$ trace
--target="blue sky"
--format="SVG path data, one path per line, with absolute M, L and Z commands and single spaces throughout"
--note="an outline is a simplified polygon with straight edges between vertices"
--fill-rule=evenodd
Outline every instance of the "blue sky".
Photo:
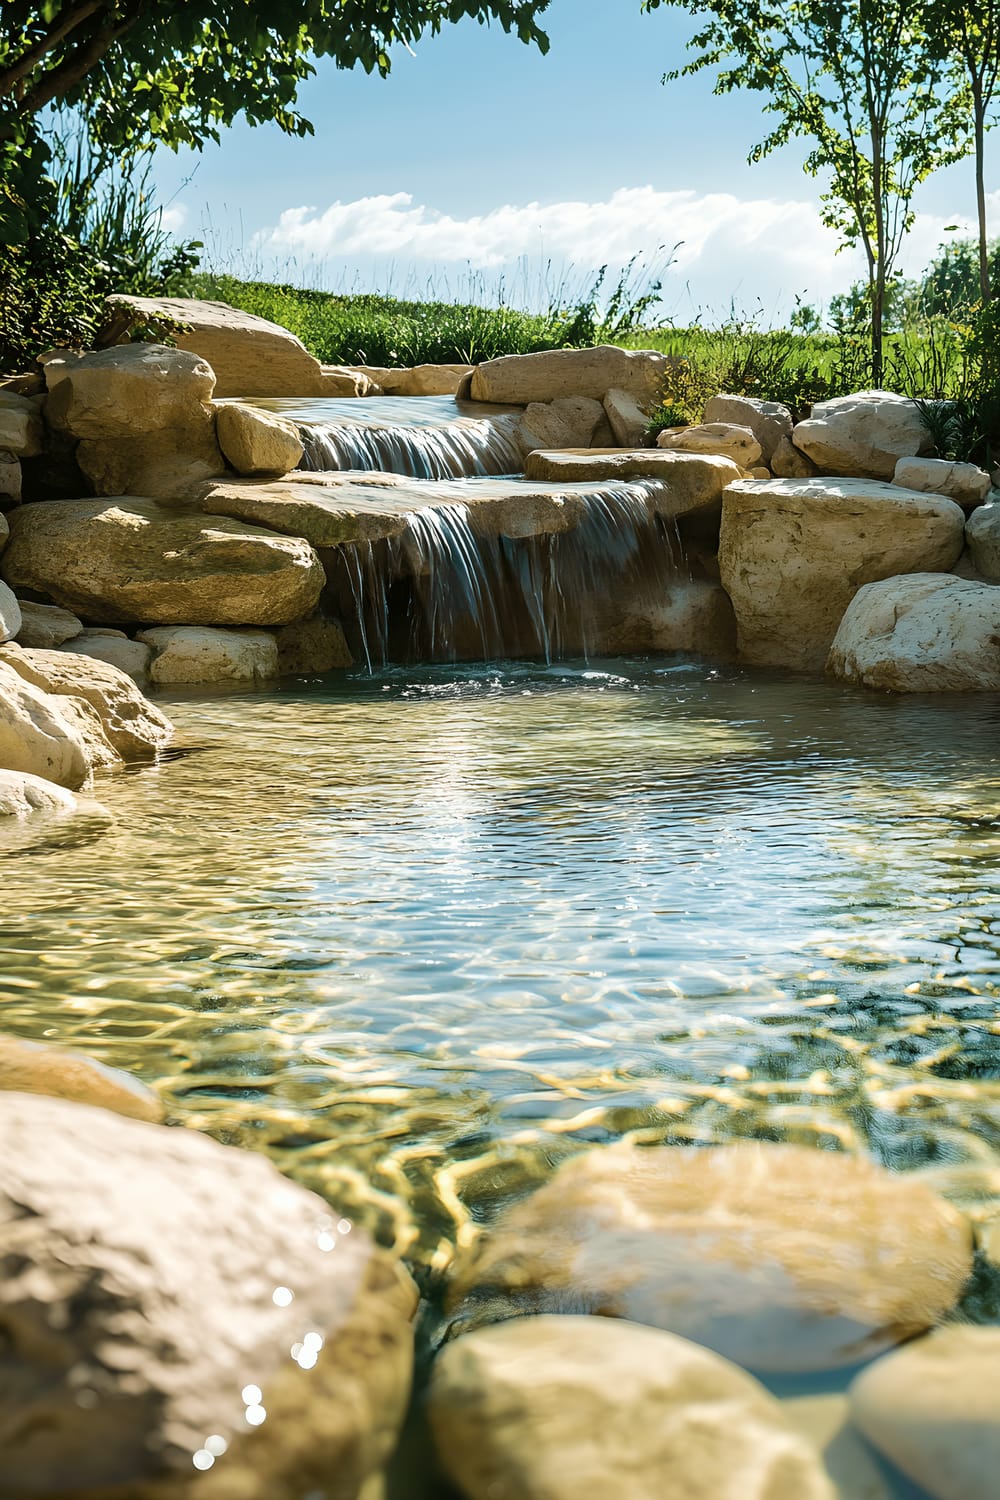
M 751 167 L 746 152 L 763 131 L 758 96 L 713 97 L 708 73 L 662 86 L 663 71 L 682 62 L 690 18 L 667 9 L 643 16 L 637 0 L 553 0 L 545 22 L 553 45 L 545 58 L 496 28 L 464 22 L 396 57 L 388 80 L 320 65 L 300 99 L 317 132 L 307 141 L 285 138 L 277 128 L 236 126 L 200 157 L 162 155 L 156 171 L 170 226 L 206 241 L 216 265 L 334 289 L 462 291 L 476 274 L 492 285 L 502 275 L 515 302 L 538 301 L 545 263 L 552 262 L 549 279 L 576 289 L 604 261 L 615 270 L 635 253 L 654 265 L 665 258 L 658 247 L 683 243 L 665 277 L 665 308 L 679 318 L 761 305 L 768 317 L 789 311 L 796 295 L 820 304 L 860 274 L 860 265 L 821 224 L 816 209 L 821 185 L 801 172 L 803 151 L 793 147 Z M 973 207 L 971 162 L 943 171 L 920 191 L 917 222 L 904 262 L 911 271 L 927 263 L 947 224 L 968 221 Z M 1000 192 L 992 202 L 1000 221 Z

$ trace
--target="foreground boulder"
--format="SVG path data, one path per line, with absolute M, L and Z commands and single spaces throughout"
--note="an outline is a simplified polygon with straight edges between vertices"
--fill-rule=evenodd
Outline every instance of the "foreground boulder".
M 36 1094 L 84 1103 L 110 1110 L 125 1117 L 158 1124 L 164 1116 L 163 1106 L 153 1091 L 125 1072 L 105 1065 L 79 1052 L 0 1034 L 0 1091 Z M 72 794 L 57 788 L 52 789 L 75 802 Z M 0 789 L 4 773 L 0 773 Z
M 307 542 L 231 521 L 170 509 L 150 500 L 122 496 L 115 500 L 49 502 L 24 506 L 12 518 L 11 539 L 0 561 L 0 568 L 9 582 L 45 593 L 66 608 L 101 622 L 233 625 L 286 624 L 313 611 L 324 583 L 323 567 Z
M 29 774 L 74 790 L 89 785 L 92 773 L 91 757 L 83 733 L 62 710 L 60 701 L 27 682 L 7 663 L 0 660 L 0 768 Z
M 953 501 L 870 480 L 747 480 L 730 485 L 724 496 L 719 561 L 721 579 L 736 609 L 741 658 L 751 663 L 821 671 L 846 607 L 862 584 L 904 573 L 948 571 L 960 557 L 965 515 Z
M 852 1383 L 850 1396 L 853 1419 L 873 1445 L 936 1500 L 996 1500 L 1000 1465 L 1000 1328 L 950 1325 L 876 1362 Z
M 173 726 L 164 714 L 144 697 L 131 677 L 108 663 L 66 651 L 26 650 L 16 645 L 0 647 L 0 659 L 28 682 L 50 694 L 84 700 L 96 711 L 104 733 L 117 754 L 126 762 L 149 757 L 165 746 L 173 736 Z
M 292 333 L 276 324 L 217 301 L 180 298 L 144 298 L 119 295 L 108 299 L 106 322 L 99 339 L 106 344 L 126 343 L 135 327 L 160 326 L 171 335 L 180 350 L 188 351 L 205 361 L 214 373 L 216 397 L 311 396 L 325 394 L 321 365 Z
M 621 349 L 615 346 L 598 346 L 590 349 L 561 349 L 530 354 L 502 356 L 479 365 L 472 374 L 469 392 L 472 400 L 497 404 L 525 405 L 572 397 L 584 397 L 601 401 L 611 389 L 625 391 L 641 399 L 653 399 L 658 393 L 670 363 L 666 356 L 652 351 Z
M 810 419 L 797 424 L 792 433 L 792 442 L 813 461 L 821 471 L 835 475 L 892 479 L 898 459 L 930 452 L 933 446 L 932 437 L 924 425 L 916 401 L 885 391 L 864 391 L 814 404 Z
M 190 1480 L 200 1500 L 255 1496 L 291 1500 L 313 1490 L 340 1500 L 353 1500 L 391 1451 L 405 1410 L 411 1373 L 414 1288 L 397 1264 L 323 1200 L 285 1180 L 263 1157 L 227 1148 L 192 1132 L 139 1123 L 87 1105 L 20 1094 L 0 1094 L 0 1252 L 7 1270 L 0 1287 L 0 1322 L 17 1343 L 3 1364 L 2 1495 L 27 1497 L 128 1494 L 130 1500 L 187 1496 Z
M 870 584 L 858 592 L 845 613 L 830 650 L 827 669 L 837 677 L 869 687 L 901 692 L 1000 691 L 1000 587 L 946 575 L 918 573 Z
M 638 1325 L 587 1317 L 530 1317 L 469 1335 L 446 1347 L 433 1369 L 428 1412 L 438 1452 L 447 1473 L 469 1500 L 578 1500 L 586 1495 L 641 1500 L 703 1496 L 711 1500 L 834 1500 L 835 1492 L 815 1451 L 785 1420 L 780 1405 L 747 1373 L 688 1341 Z
M 458 1269 L 451 1301 L 460 1326 L 495 1321 L 527 1312 L 597 1313 L 647 1323 L 683 1335 L 753 1369 L 807 1371 L 855 1363 L 937 1322 L 954 1305 L 972 1268 L 972 1230 L 964 1216 L 922 1185 L 847 1155 L 793 1146 L 743 1144 L 709 1149 L 611 1147 L 586 1153 L 563 1166 L 548 1185 L 511 1210 Z

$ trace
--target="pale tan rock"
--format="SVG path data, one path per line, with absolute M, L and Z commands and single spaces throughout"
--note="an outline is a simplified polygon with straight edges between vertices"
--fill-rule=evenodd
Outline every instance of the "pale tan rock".
M 536 449 L 586 448 L 590 446 L 595 431 L 604 414 L 604 408 L 599 401 L 583 397 L 568 397 L 545 403 L 537 402 L 528 405 L 521 423 L 522 443 L 526 452 Z
M 701 454 L 716 454 L 730 458 L 746 470 L 761 459 L 762 449 L 751 428 L 719 422 L 714 422 L 677 429 L 666 429 L 657 436 L 657 446 L 662 449 Z
M 0 661 L 0 768 L 25 772 L 74 790 L 90 785 L 91 764 L 83 738 L 62 712 L 62 701 L 43 692 L 29 684 L 8 663 Z
M 615 440 L 623 449 L 635 449 L 643 446 L 649 424 L 648 413 L 632 392 L 612 388 L 603 398 L 603 406 Z
M 211 399 L 215 380 L 212 370 L 203 359 L 177 348 L 139 343 L 82 354 L 65 351 L 45 361 L 44 370 L 47 386 L 46 419 L 52 427 L 82 439 L 134 439 L 162 429 L 180 427 L 200 415 L 208 417 L 207 402 Z
M 22 614 L 19 601 L 7 585 L 0 581 L 0 643 L 13 640 L 18 634 L 22 627 Z
M 27 772 L 0 769 L 0 819 L 14 818 L 23 819 L 37 812 L 63 816 L 75 813 L 80 805 L 75 794 L 64 787 Z M 3 1041 L 0 1037 L 0 1088 L 3 1076 L 2 1055 Z
M 991 486 L 990 475 L 975 464 L 954 462 L 931 458 L 901 458 L 896 462 L 892 483 L 911 490 L 948 496 L 964 507 L 974 507 L 982 504 L 989 496 Z
M 152 654 L 151 648 L 140 641 L 130 639 L 120 632 L 86 630 L 58 650 L 85 656 L 109 665 L 124 673 L 140 684 L 147 680 L 149 664 Z
M 916 573 L 870 584 L 860 590 L 846 610 L 829 652 L 828 672 L 844 680 L 896 692 L 1000 691 L 1000 587 L 934 573 Z
M 891 1489 L 881 1466 L 858 1430 L 852 1425 L 847 1394 L 839 1392 L 788 1397 L 781 1401 L 782 1414 L 788 1424 L 817 1450 L 839 1500 L 894 1500 Z
M 898 459 L 928 453 L 934 444 L 922 421 L 917 404 L 908 398 L 884 391 L 864 391 L 815 404 L 809 419 L 796 425 L 792 434 L 792 442 L 824 472 L 850 477 L 891 479 Z
M 230 1149 L 194 1132 L 142 1123 L 84 1104 L 23 1094 L 0 1094 L 0 1251 L 7 1269 L 0 1286 L 0 1320 L 18 1331 L 18 1358 L 5 1364 L 3 1483 L 16 1496 L 128 1494 L 129 1500 L 181 1500 L 193 1491 L 202 1500 L 298 1500 L 312 1490 L 352 1500 L 392 1451 L 406 1406 L 412 1363 L 413 1285 L 393 1260 L 327 1202 L 284 1179 L 260 1153 Z
M 150 680 L 159 684 L 205 683 L 229 681 L 264 681 L 278 676 L 278 649 L 273 635 L 265 631 L 215 628 L 200 626 L 161 626 L 139 632 L 137 639 L 152 649 L 153 655 L 149 667 Z
M 1000 1463 L 1000 1334 L 999 1328 L 954 1325 L 939 1329 L 876 1362 L 856 1377 L 849 1391 L 852 1418 L 871 1443 L 936 1500 L 995 1500 Z
M 297 467 L 304 454 L 304 447 L 296 424 L 267 411 L 232 403 L 219 405 L 216 410 L 216 427 L 219 444 L 228 463 L 239 474 L 249 476 L 281 476 Z
M 720 423 L 749 428 L 760 445 L 763 464 L 770 465 L 773 454 L 781 441 L 790 439 L 793 427 L 792 415 L 788 408 L 781 403 L 761 400 L 756 398 L 722 393 L 709 399 L 702 415 L 705 424 Z
M 318 394 L 333 398 L 366 397 L 377 393 L 376 387 L 360 369 L 346 366 L 322 365 L 320 373 L 320 383 Z
M 547 402 L 566 397 L 581 396 L 601 401 L 610 389 L 627 390 L 641 399 L 657 397 L 670 363 L 667 357 L 653 351 L 626 350 L 606 345 L 588 349 L 562 349 L 523 355 L 507 355 L 478 365 L 471 376 L 469 393 L 473 401 L 527 406 L 531 402 Z
M 773 476 L 784 478 L 808 478 L 817 475 L 817 467 L 806 454 L 794 446 L 790 438 L 782 437 L 774 448 L 770 461 L 770 466 Z
M 0 504 L 19 503 L 22 497 L 23 478 L 20 460 L 7 450 L 0 449 Z M 5 539 L 5 534 L 0 526 L 0 551 Z
M 741 477 L 741 469 L 731 459 L 716 455 L 697 455 L 654 449 L 625 450 L 550 451 L 539 450 L 529 454 L 525 461 L 525 477 L 530 480 L 569 484 L 576 483 L 621 482 L 647 478 L 662 481 L 665 493 L 655 501 L 658 512 L 666 516 L 677 516 L 721 506 L 722 495 L 727 486 Z
M 755 465 L 748 470 L 746 477 L 758 480 L 765 480 L 773 477 L 771 472 L 766 465 Z
M 226 519 L 170 509 L 153 501 L 124 496 L 116 500 L 56 501 L 23 506 L 13 517 L 10 542 L 0 561 L 3 574 L 10 583 L 45 593 L 65 607 L 97 620 L 159 624 L 271 625 L 288 623 L 312 613 L 324 583 L 324 569 L 310 546 L 301 539 L 282 536 Z
M 150 757 L 165 746 L 173 736 L 173 726 L 163 713 L 144 697 L 131 677 L 105 661 L 69 651 L 26 650 L 16 644 L 0 647 L 0 659 L 26 680 L 47 693 L 85 699 L 97 712 L 108 739 L 120 756 L 127 761 Z
M 708 1500 L 834 1500 L 834 1491 L 810 1445 L 787 1425 L 780 1406 L 752 1377 L 704 1349 L 663 1332 L 607 1319 L 565 1316 L 524 1318 L 463 1337 L 446 1347 L 433 1368 L 428 1410 L 436 1446 L 446 1472 L 470 1500 L 578 1500 L 585 1495 L 641 1500 L 703 1496 Z
M 964 517 L 960 507 L 947 498 L 910 492 L 880 481 L 849 479 L 780 480 L 735 482 L 725 490 L 719 553 L 720 576 L 736 610 L 741 657 L 751 663 L 821 671 L 845 610 L 861 585 L 898 574 L 949 570 L 961 552 Z
M 112 345 L 126 339 L 136 318 L 162 320 L 179 348 L 197 355 L 207 362 L 215 374 L 216 397 L 256 397 L 309 396 L 325 394 L 321 365 L 292 333 L 276 324 L 220 302 L 185 298 L 148 298 L 116 296 L 107 300 L 108 316 L 101 340 Z M 178 331 L 177 324 L 187 324 L 187 331 Z
M 463 1327 L 532 1312 L 599 1313 L 669 1329 L 757 1370 L 808 1371 L 855 1363 L 935 1323 L 954 1306 L 972 1267 L 972 1231 L 965 1217 L 919 1183 L 848 1155 L 789 1145 L 746 1144 L 704 1149 L 640 1149 L 625 1143 L 580 1155 L 562 1166 L 549 1184 L 503 1215 L 497 1225 L 458 1265 L 449 1301 Z
M 109 496 L 140 495 L 153 499 L 169 499 L 185 493 L 193 486 L 225 473 L 225 463 L 217 442 L 211 414 L 200 407 L 173 426 L 129 436 L 82 440 L 76 448 L 76 461 L 96 494 Z
M 83 1053 L 0 1034 L 0 1091 L 35 1094 L 75 1101 L 110 1110 L 125 1117 L 157 1123 L 164 1118 L 163 1106 L 154 1092 L 128 1073 L 105 1065 Z M 49 794 L 58 792 L 76 806 L 76 797 L 60 788 L 48 787 Z
M 434 396 L 453 395 L 466 375 L 470 375 L 475 367 L 463 364 L 428 364 L 424 363 L 402 373 L 405 377 L 396 393 L 406 396 Z
M 124 758 L 112 743 L 101 715 L 91 702 L 80 696 L 61 694 L 58 698 L 61 715 L 83 742 L 91 770 L 115 771 L 124 765 Z
M 6 390 L 0 390 L 0 448 L 17 460 L 35 456 L 42 452 L 44 440 L 43 423 L 38 403 L 31 398 Z
M 993 582 L 1000 582 L 1000 504 L 995 501 L 973 511 L 966 524 L 966 539 L 972 564 L 982 577 Z
M 278 670 L 281 675 L 312 673 L 323 673 L 352 666 L 353 659 L 339 621 L 318 615 L 276 630 L 274 636 L 278 652 Z
M 21 627 L 17 635 L 17 643 L 26 648 L 52 649 L 80 635 L 84 629 L 82 622 L 72 613 L 57 606 L 40 604 L 21 600 L 20 605 L 22 620 Z

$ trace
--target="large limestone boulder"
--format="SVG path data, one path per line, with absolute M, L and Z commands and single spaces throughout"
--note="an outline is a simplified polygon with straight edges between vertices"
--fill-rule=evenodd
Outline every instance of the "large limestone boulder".
M 297 467 L 304 454 L 304 447 L 296 424 L 267 411 L 234 403 L 224 404 L 216 408 L 216 427 L 219 444 L 228 464 L 239 474 L 249 476 L 281 476 Z
M 974 510 L 966 524 L 966 539 L 969 551 L 969 558 L 977 572 L 984 578 L 994 582 L 1000 582 L 1000 504 L 992 503 Z
M 72 613 L 58 607 L 20 600 L 21 627 L 17 635 L 17 643 L 26 648 L 52 649 L 77 637 L 84 631 L 83 623 Z
M 782 439 L 790 439 L 793 428 L 791 412 L 783 403 L 766 401 L 751 397 L 721 393 L 709 399 L 704 409 L 703 420 L 705 424 L 719 423 L 748 428 L 752 431 L 761 449 L 761 461 L 766 465 L 770 465 L 772 457 Z
M 28 773 L 69 789 L 80 789 L 91 781 L 91 761 L 83 735 L 64 711 L 70 700 L 54 698 L 30 684 L 6 662 L 0 660 L 0 768 Z
M 810 418 L 797 424 L 792 433 L 792 442 L 823 471 L 835 475 L 892 479 L 898 459 L 928 453 L 934 442 L 922 421 L 917 404 L 911 399 L 884 391 L 863 391 L 814 404 Z
M 917 573 L 867 585 L 853 598 L 839 626 L 829 654 L 828 669 L 835 676 L 873 688 L 902 692 L 1000 691 L 1000 587 L 945 575 Z
M 460 1327 L 498 1321 L 526 1312 L 599 1313 L 669 1329 L 759 1371 L 807 1371 L 851 1364 L 934 1324 L 953 1307 L 972 1268 L 972 1229 L 963 1215 L 920 1183 L 890 1174 L 869 1161 L 816 1149 L 784 1145 L 742 1144 L 712 1149 L 642 1149 L 624 1144 L 585 1153 L 562 1166 L 549 1184 L 509 1211 L 458 1266 L 450 1301 Z
M 662 430 L 657 437 L 657 446 L 662 449 L 701 454 L 716 454 L 730 458 L 746 470 L 760 462 L 762 449 L 751 428 L 722 422 L 712 422 L 684 428 Z
M 0 1252 L 7 1270 L 0 1285 L 0 1321 L 17 1341 L 3 1366 L 3 1485 L 18 1498 L 128 1493 L 129 1500 L 180 1500 L 194 1479 L 199 1500 L 298 1500 L 309 1491 L 355 1500 L 367 1478 L 382 1466 L 396 1439 L 407 1401 L 412 1362 L 413 1285 L 392 1259 L 324 1200 L 285 1180 L 262 1156 L 225 1147 L 194 1132 L 141 1123 L 89 1105 L 22 1094 L 0 1094 Z
M 45 593 L 66 608 L 95 620 L 161 624 L 266 625 L 289 623 L 312 612 L 324 584 L 323 568 L 311 547 L 302 539 L 275 535 L 256 527 L 161 506 L 154 501 L 124 496 L 117 499 L 49 502 L 24 506 L 13 516 L 10 542 L 0 561 L 0 570 L 10 583 Z
M 876 1362 L 855 1379 L 849 1391 L 853 1418 L 872 1444 L 936 1500 L 995 1500 L 1000 1463 L 1000 1328 L 955 1325 L 939 1330 Z
M 600 1318 L 528 1317 L 465 1336 L 447 1347 L 434 1365 L 428 1410 L 437 1449 L 447 1474 L 470 1500 L 578 1500 L 589 1495 L 644 1500 L 698 1496 L 710 1500 L 835 1500 L 835 1492 L 814 1449 L 785 1420 L 781 1407 L 750 1375 L 702 1348 L 664 1332 Z
M 741 469 L 733 460 L 719 455 L 700 455 L 658 450 L 611 450 L 549 451 L 539 450 L 529 454 L 525 461 L 525 478 L 530 480 L 569 484 L 609 482 L 623 483 L 637 479 L 653 479 L 662 483 L 664 494 L 656 500 L 657 511 L 665 516 L 677 516 L 720 507 L 724 490 L 741 477 Z
M 0 390 L 0 450 L 18 460 L 39 455 L 43 451 L 44 431 L 39 405 L 36 400 L 7 390 Z
M 892 483 L 911 490 L 948 496 L 967 509 L 979 506 L 989 497 L 991 486 L 990 475 L 975 464 L 955 462 L 931 458 L 902 458 L 896 463 Z
M 211 400 L 215 381 L 212 370 L 203 359 L 179 349 L 139 343 L 82 354 L 62 350 L 46 359 L 44 369 L 47 387 L 46 418 L 52 427 L 81 439 L 123 439 L 182 424 L 193 412 L 207 415 L 207 403 Z
M 13 640 L 18 634 L 22 627 L 22 615 L 19 601 L 9 587 L 0 581 L 0 643 Z
M 321 366 L 292 333 L 276 324 L 216 301 L 180 298 L 149 298 L 116 296 L 107 300 L 108 317 L 100 339 L 108 345 L 125 341 L 136 323 L 160 322 L 175 340 L 179 349 L 193 353 L 209 364 L 215 376 L 216 397 L 283 396 L 308 396 L 325 394 Z
M 159 1123 L 164 1117 L 163 1106 L 155 1093 L 129 1074 L 105 1065 L 83 1053 L 0 1034 L 0 1091 L 35 1094 L 75 1101 L 107 1109 L 125 1117 Z M 56 793 L 76 805 L 74 794 L 57 787 L 49 787 L 49 795 Z
M 201 626 L 161 626 L 138 632 L 138 641 L 150 647 L 153 654 L 148 670 L 152 681 L 162 685 L 241 681 L 245 682 L 264 681 L 277 677 L 279 672 L 277 644 L 272 633 L 256 630 L 223 629 Z
M 134 344 L 83 354 L 62 351 L 46 360 L 44 367 L 48 392 L 45 417 L 55 430 L 81 440 L 76 451 L 77 462 L 97 493 L 108 495 L 137 494 L 160 498 L 225 470 L 215 435 L 214 417 L 208 406 L 215 382 L 211 368 L 196 355 L 174 348 L 149 344 Z
M 469 393 L 473 401 L 501 404 L 525 405 L 571 397 L 585 397 L 601 401 L 611 389 L 628 391 L 640 399 L 657 397 L 670 362 L 665 355 L 645 350 L 624 350 L 611 345 L 588 349 L 562 349 L 523 355 L 502 356 L 479 365 L 472 374 Z
M 887 483 L 868 480 L 744 480 L 729 486 L 724 495 L 719 555 L 720 576 L 736 611 L 741 657 L 751 663 L 821 671 L 846 607 L 862 584 L 899 574 L 950 570 L 961 552 L 964 523 L 963 510 L 947 498 L 906 491 Z
M 144 697 L 131 677 L 110 664 L 83 655 L 57 650 L 26 650 L 14 643 L 0 648 L 0 661 L 12 668 L 26 681 L 52 695 L 84 699 L 97 713 L 106 736 L 117 753 L 125 761 L 147 758 L 165 746 L 173 736 L 173 726 L 163 713 Z

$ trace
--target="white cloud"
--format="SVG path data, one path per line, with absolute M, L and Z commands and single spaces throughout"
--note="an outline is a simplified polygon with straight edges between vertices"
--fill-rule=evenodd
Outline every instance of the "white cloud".
M 605 200 L 503 205 L 483 214 L 458 217 L 416 202 L 408 192 L 375 195 L 326 207 L 305 206 L 285 209 L 277 224 L 255 235 L 255 252 L 326 268 L 365 272 L 377 261 L 447 272 L 457 266 L 497 274 L 521 261 L 563 263 L 585 272 L 606 263 L 616 270 L 638 254 L 648 265 L 663 261 L 663 252 L 681 241 L 665 281 L 666 302 L 685 302 L 685 286 L 691 287 L 687 313 L 697 304 L 719 312 L 731 303 L 750 310 L 759 300 L 767 312 L 789 309 L 795 294 L 820 303 L 864 273 L 858 252 L 839 252 L 836 236 L 821 223 L 816 203 L 801 199 L 740 199 L 729 193 L 699 193 L 690 189 L 664 191 L 648 186 L 620 189 Z M 906 269 L 917 270 L 931 257 L 949 220 L 935 215 L 920 215 L 907 249 Z
M 188 219 L 188 207 L 182 202 L 175 202 L 162 209 L 160 217 L 160 223 L 163 230 L 172 233 L 178 233 L 185 225 Z

